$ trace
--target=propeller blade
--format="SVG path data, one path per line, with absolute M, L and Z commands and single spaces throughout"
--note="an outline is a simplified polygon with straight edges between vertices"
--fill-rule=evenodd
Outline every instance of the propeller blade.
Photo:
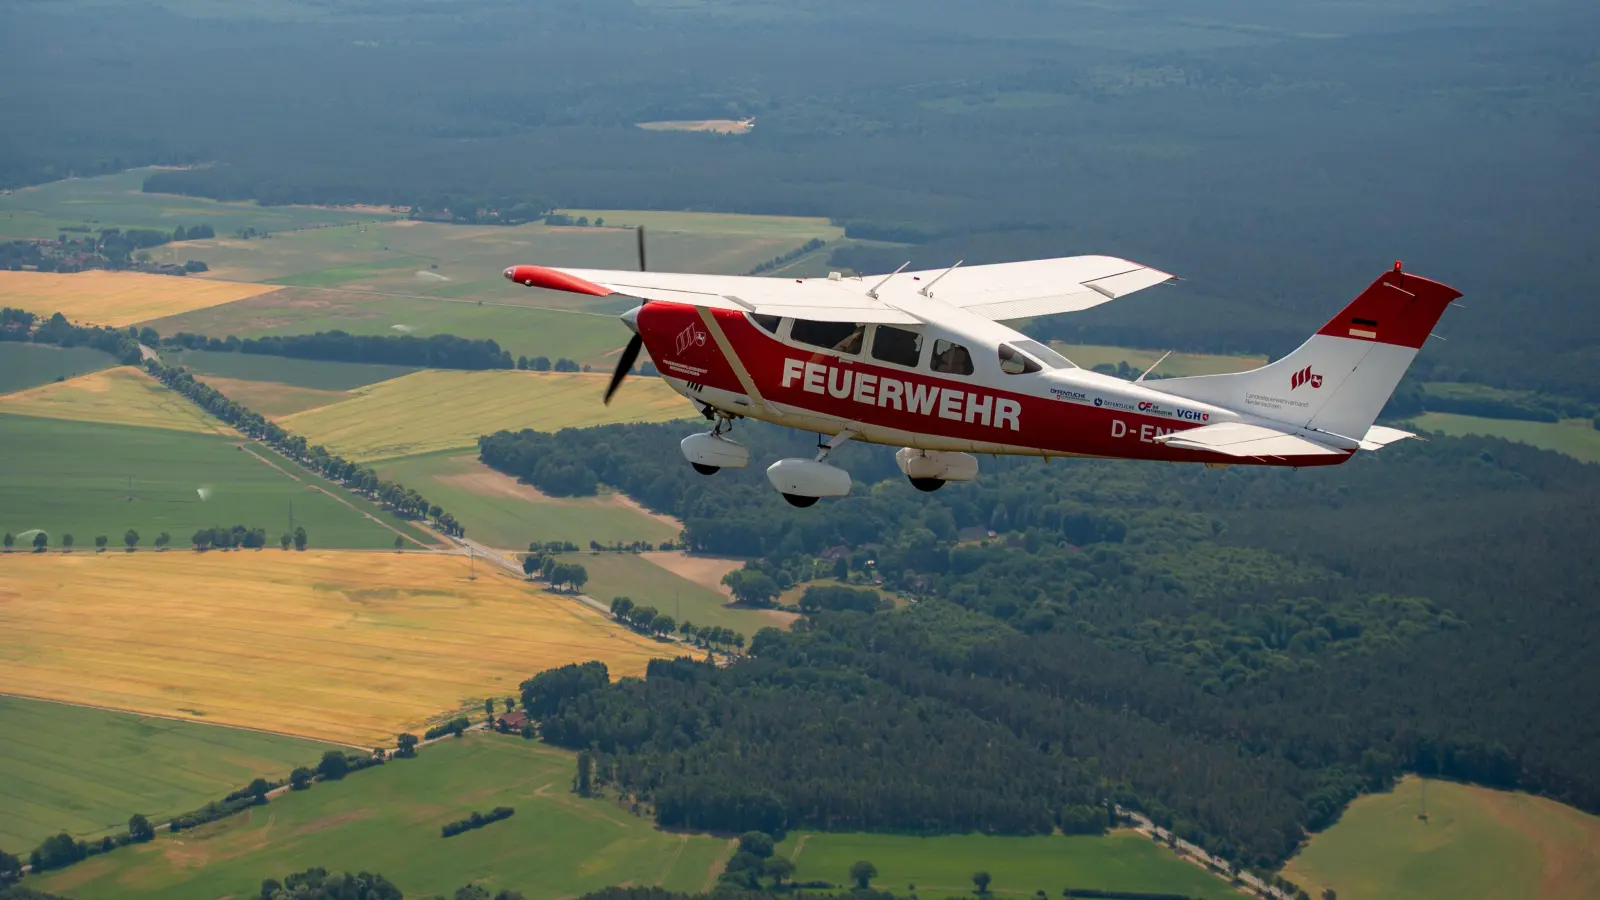
M 645 229 L 643 225 L 636 226 L 637 246 L 639 266 L 639 271 L 643 272 L 647 271 L 646 260 L 645 235 Z
M 636 333 L 630 340 L 622 352 L 615 370 L 604 395 L 603 402 L 608 405 L 612 397 L 628 374 L 636 361 L 643 344 L 642 338 Z

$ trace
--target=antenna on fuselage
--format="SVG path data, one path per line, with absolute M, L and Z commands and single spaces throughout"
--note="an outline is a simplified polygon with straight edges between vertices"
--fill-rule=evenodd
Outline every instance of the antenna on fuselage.
M 910 265 L 910 259 L 895 270 L 885 277 L 867 292 L 867 296 L 875 300 L 879 299 L 878 293 L 878 289 Z
M 1139 383 L 1144 381 L 1146 377 L 1152 372 L 1173 352 L 1169 350 L 1165 353 L 1153 364 L 1135 379 L 1134 383 Z
M 965 260 L 958 260 L 957 262 L 935 278 L 921 289 L 917 292 L 925 297 L 932 298 L 931 288 L 943 278 L 962 264 Z

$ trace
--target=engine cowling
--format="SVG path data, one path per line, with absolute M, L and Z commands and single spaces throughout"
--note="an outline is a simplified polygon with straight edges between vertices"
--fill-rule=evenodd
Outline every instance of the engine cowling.
M 928 480 L 964 482 L 973 480 L 978 475 L 978 461 L 975 456 L 964 452 L 921 450 L 907 447 L 896 452 L 896 464 L 906 476 L 914 481 Z
M 680 441 L 680 449 L 686 459 L 697 467 L 716 469 L 725 468 L 743 468 L 748 466 L 750 459 L 749 449 L 742 445 L 720 436 L 707 433 L 697 433 Z
M 806 459 L 789 458 L 779 460 L 767 469 L 768 479 L 778 491 L 788 497 L 813 498 L 846 496 L 850 491 L 852 481 L 847 471 L 828 464 Z

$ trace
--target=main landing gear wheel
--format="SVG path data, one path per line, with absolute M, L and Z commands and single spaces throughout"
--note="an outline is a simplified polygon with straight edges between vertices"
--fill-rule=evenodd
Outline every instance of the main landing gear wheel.
M 703 475 L 712 475 L 720 471 L 721 467 L 695 462 L 691 462 L 692 468 L 697 472 Z
M 937 478 L 909 478 L 911 485 L 918 490 L 924 492 L 932 492 L 938 490 L 946 484 L 945 480 Z
M 819 497 L 809 496 L 805 496 L 788 493 L 782 493 L 781 496 L 791 505 L 798 508 L 806 508 L 811 506 L 818 502 Z

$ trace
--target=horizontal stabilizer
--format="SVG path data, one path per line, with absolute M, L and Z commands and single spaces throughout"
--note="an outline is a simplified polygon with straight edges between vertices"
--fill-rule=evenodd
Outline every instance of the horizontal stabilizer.
M 1343 455 L 1348 452 L 1319 442 L 1299 434 L 1262 425 L 1239 422 L 1225 422 L 1154 437 L 1155 441 L 1170 447 L 1213 452 L 1232 457 L 1251 458 L 1271 457 L 1282 458 L 1309 456 Z
M 1368 450 L 1377 450 L 1389 444 L 1405 439 L 1415 437 L 1415 434 L 1398 429 L 1384 426 L 1375 425 L 1370 427 L 1361 441 L 1361 448 Z

